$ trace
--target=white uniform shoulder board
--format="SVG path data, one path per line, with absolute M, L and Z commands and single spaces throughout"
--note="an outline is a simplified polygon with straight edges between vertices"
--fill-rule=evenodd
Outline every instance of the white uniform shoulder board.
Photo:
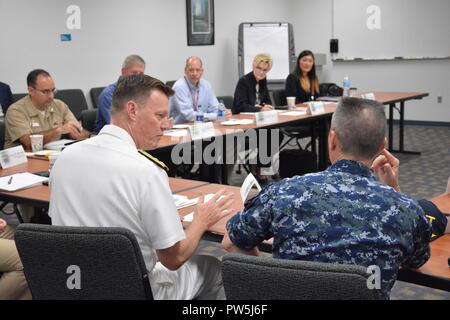
M 155 157 L 146 152 L 147 151 L 142 150 L 138 150 L 138 152 L 146 158 L 154 163 L 159 167 L 167 171 L 168 173 L 169 169 L 163 162 L 159 160 Z

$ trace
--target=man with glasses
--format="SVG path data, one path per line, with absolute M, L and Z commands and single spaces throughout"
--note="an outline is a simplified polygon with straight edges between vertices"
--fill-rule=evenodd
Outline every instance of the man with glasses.
M 9 148 L 17 145 L 22 144 L 25 149 L 31 149 L 31 142 L 30 135 L 37 134 L 43 134 L 43 144 L 60 139 L 64 135 L 76 140 L 89 137 L 89 132 L 83 129 L 80 124 L 64 102 L 54 98 L 56 91 L 53 79 L 47 71 L 41 69 L 37 69 L 30 72 L 27 77 L 28 95 L 18 101 L 9 107 L 5 119 L 5 148 Z

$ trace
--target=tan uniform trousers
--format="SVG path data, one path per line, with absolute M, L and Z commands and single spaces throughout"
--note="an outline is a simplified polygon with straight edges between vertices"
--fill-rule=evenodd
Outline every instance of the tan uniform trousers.
M 18 254 L 14 240 L 13 241 L 15 229 L 7 225 L 5 229 L 0 235 L 0 272 L 4 273 L 0 276 L 0 300 L 11 299 L 31 299 L 31 294 L 28 287 L 23 270 L 23 267 Z

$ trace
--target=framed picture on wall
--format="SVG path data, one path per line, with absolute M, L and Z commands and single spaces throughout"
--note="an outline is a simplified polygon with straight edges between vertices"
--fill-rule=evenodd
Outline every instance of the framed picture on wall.
M 208 45 L 214 45 L 214 0 L 186 0 L 187 14 L 187 40 L 189 46 Z

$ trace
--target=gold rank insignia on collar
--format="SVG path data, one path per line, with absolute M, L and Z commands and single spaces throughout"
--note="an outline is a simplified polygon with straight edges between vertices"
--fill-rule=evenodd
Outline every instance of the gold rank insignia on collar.
M 138 152 L 146 158 L 154 163 L 159 167 L 163 169 L 168 172 L 169 170 L 169 169 L 163 162 L 159 160 L 155 157 L 146 152 L 146 151 L 139 149 Z

